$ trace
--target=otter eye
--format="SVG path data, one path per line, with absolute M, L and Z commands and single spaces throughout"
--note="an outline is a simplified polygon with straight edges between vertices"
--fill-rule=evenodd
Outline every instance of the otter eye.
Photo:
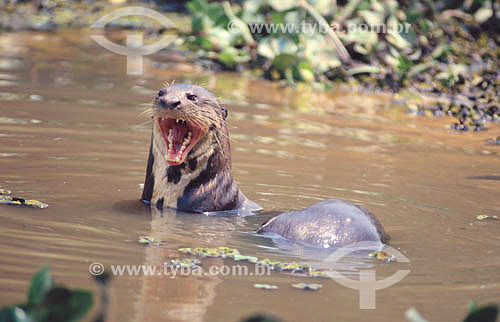
M 161 89 L 158 93 L 158 97 L 164 96 L 166 93 L 167 92 L 163 89 Z
M 190 93 L 186 94 L 186 98 L 189 100 L 194 101 L 196 101 L 197 97 L 196 95 L 192 94 L 188 94 Z

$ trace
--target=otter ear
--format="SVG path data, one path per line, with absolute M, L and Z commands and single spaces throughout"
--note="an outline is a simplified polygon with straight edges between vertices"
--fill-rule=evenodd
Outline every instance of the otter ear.
M 221 108 L 224 120 L 227 118 L 228 112 L 228 111 L 225 107 L 221 106 Z

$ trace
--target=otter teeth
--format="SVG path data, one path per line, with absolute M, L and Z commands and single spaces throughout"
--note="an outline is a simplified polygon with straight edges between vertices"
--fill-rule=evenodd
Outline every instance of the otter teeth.
M 168 144 L 168 149 L 171 150 L 173 149 L 173 142 L 172 144 L 173 136 L 172 129 L 169 129 L 168 140 L 169 146 Z
M 177 154 L 175 161 L 180 163 L 180 159 L 184 151 L 192 140 L 192 133 L 193 132 L 189 131 L 187 136 L 183 141 L 182 145 L 178 153 Z M 171 129 L 169 129 L 169 133 L 167 138 L 168 142 L 168 151 L 172 151 L 173 147 L 173 130 Z
M 180 150 L 179 153 L 176 158 L 176 162 L 178 162 L 180 161 L 180 157 L 184 151 L 191 141 L 192 136 L 192 132 L 188 132 L 188 137 L 185 138 L 182 145 Z

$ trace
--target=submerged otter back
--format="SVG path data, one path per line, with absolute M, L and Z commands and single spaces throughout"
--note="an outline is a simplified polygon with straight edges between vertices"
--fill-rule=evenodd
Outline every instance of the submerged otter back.
M 375 217 L 375 216 L 363 208 L 341 200 L 330 199 L 301 210 L 287 212 L 273 218 L 263 225 L 258 231 L 258 233 L 276 233 L 288 239 L 326 248 L 335 247 L 342 247 L 355 242 L 366 241 L 373 241 L 382 243 L 386 243 L 389 239 L 382 226 Z

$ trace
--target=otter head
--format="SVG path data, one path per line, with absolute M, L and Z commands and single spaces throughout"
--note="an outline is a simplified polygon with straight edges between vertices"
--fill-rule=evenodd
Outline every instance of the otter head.
M 214 140 L 220 145 L 222 137 L 227 136 L 227 131 L 225 121 L 227 114 L 227 110 L 221 106 L 215 95 L 202 87 L 182 84 L 166 86 L 160 90 L 154 100 L 153 107 L 153 118 L 155 130 L 160 132 L 164 146 L 165 160 L 169 165 L 179 165 L 186 161 L 190 155 L 195 156 L 206 151 L 195 151 L 205 147 Z

